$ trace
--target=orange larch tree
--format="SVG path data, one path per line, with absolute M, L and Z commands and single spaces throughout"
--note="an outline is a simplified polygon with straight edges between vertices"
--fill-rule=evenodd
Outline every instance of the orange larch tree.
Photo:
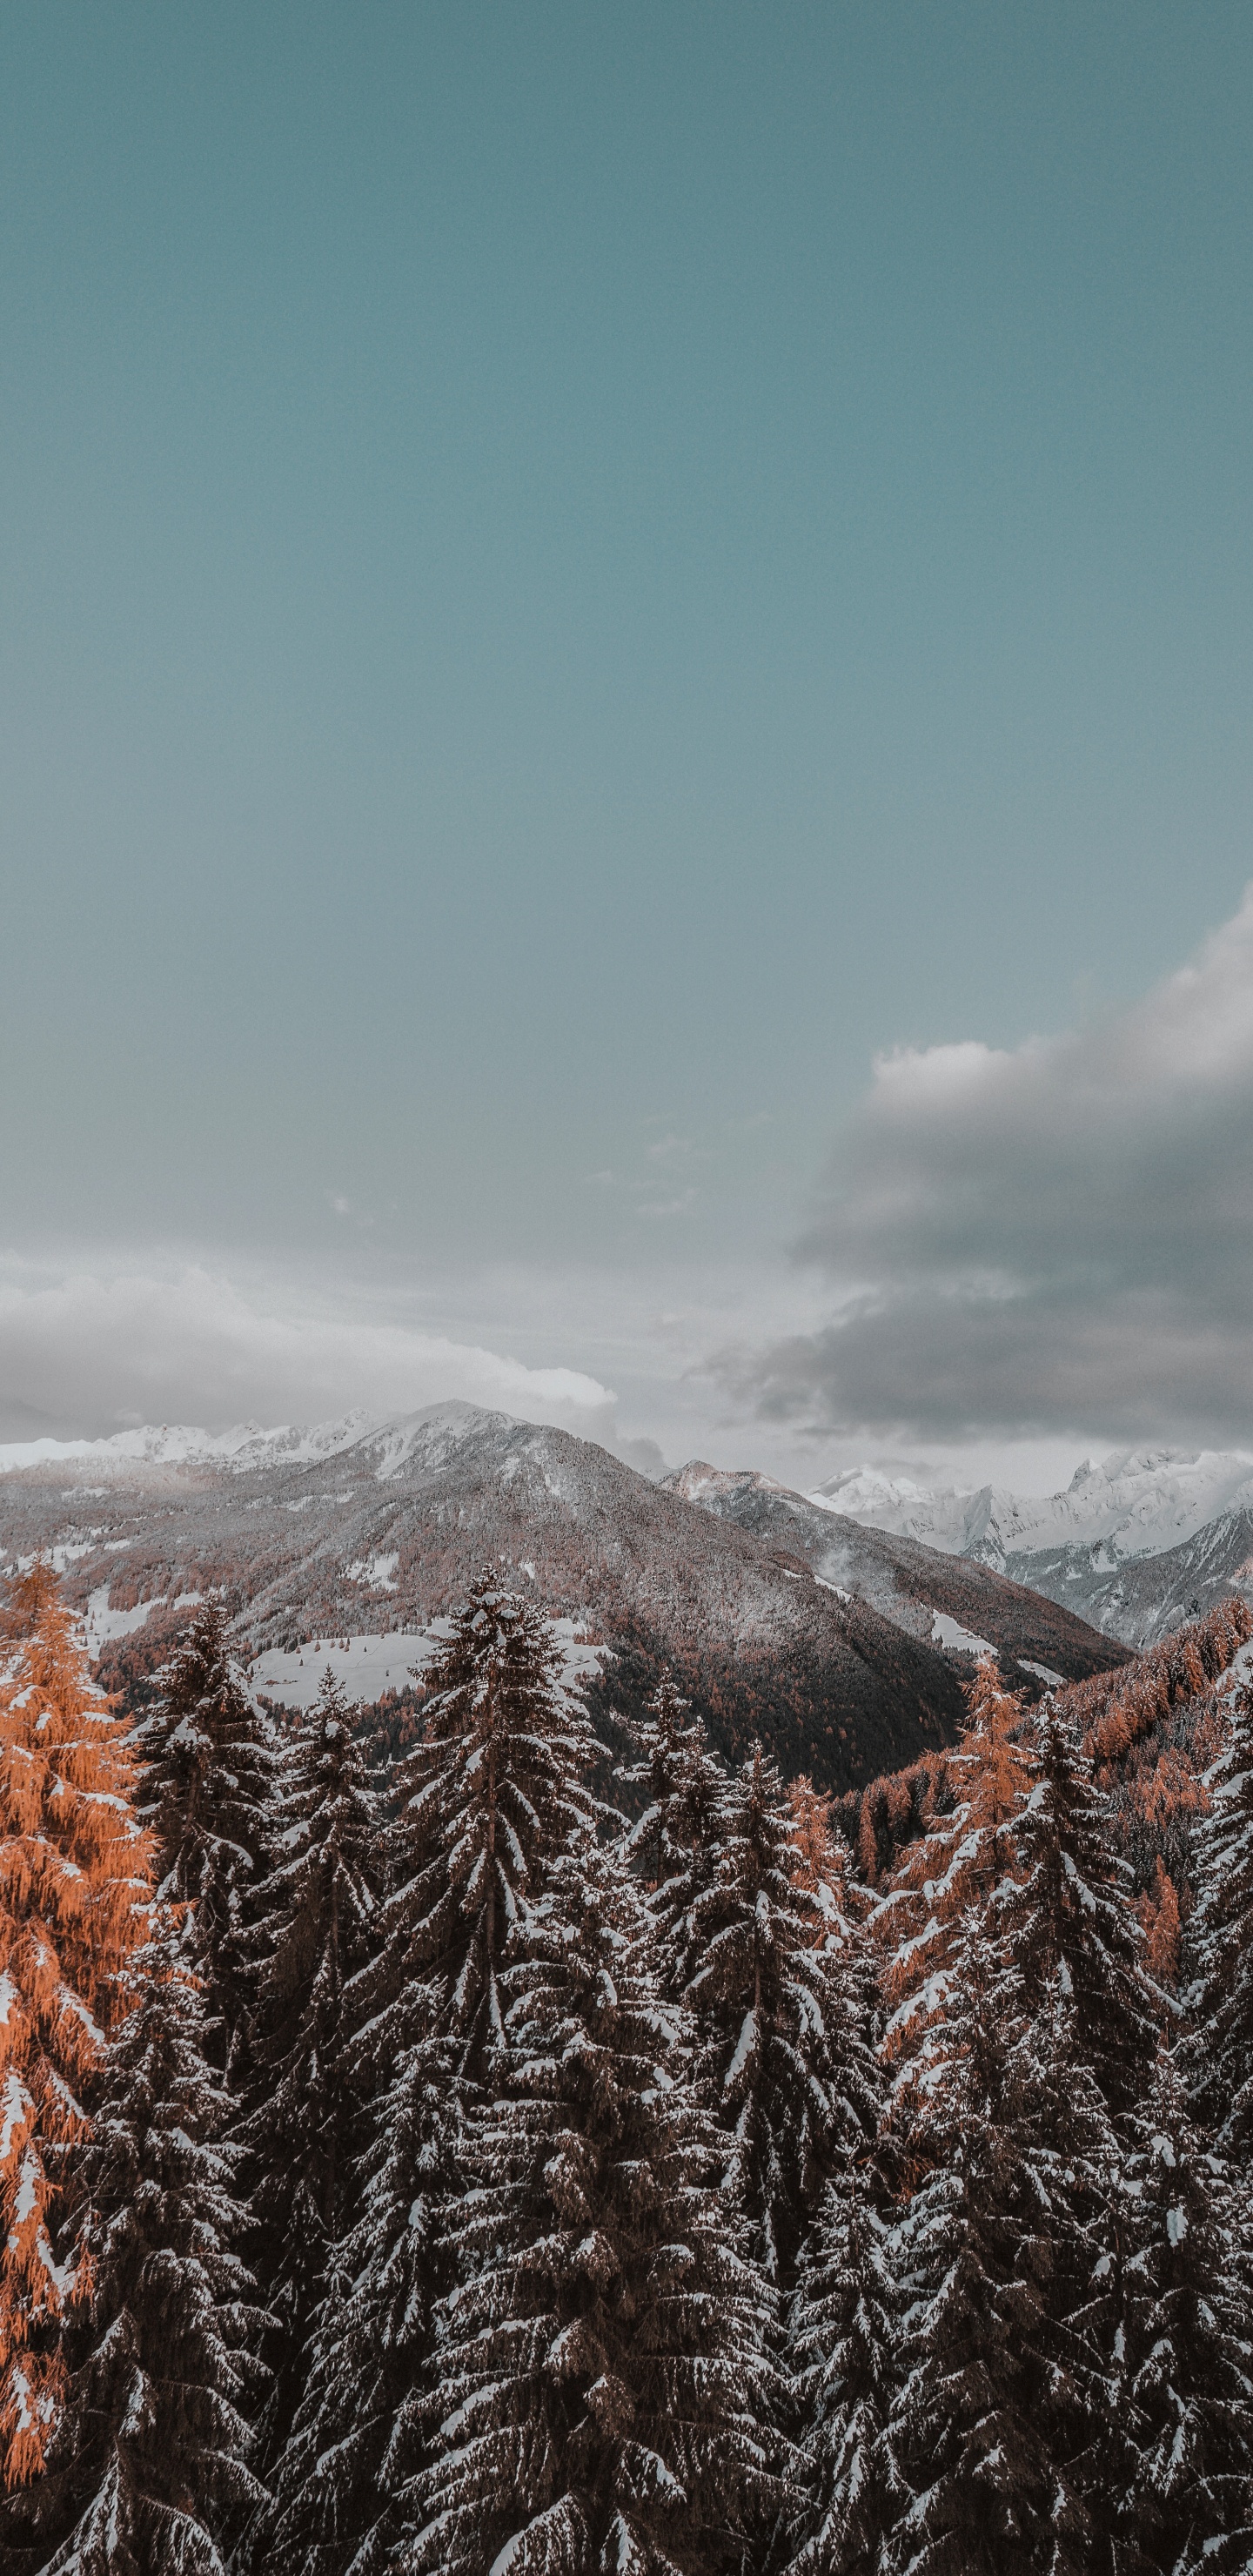
M 62 2373 L 57 2348 L 57 2321 L 89 2292 L 88 2270 L 74 2241 L 58 2243 L 57 2220 L 74 2151 L 89 2130 L 82 2097 L 110 2027 L 127 2005 L 126 1962 L 145 1931 L 145 1907 L 151 1893 L 148 1843 L 134 1810 L 135 1771 L 123 1723 L 92 1683 L 85 1653 L 53 1571 L 41 1560 L 14 1587 L 0 1626 L 0 2477 L 12 2487 L 38 2474 L 56 2417 Z
M 958 1747 L 947 1756 L 947 1784 L 955 1802 L 950 1812 L 935 1815 L 929 1833 L 902 1851 L 871 1924 L 882 1962 L 883 1991 L 889 2014 L 884 2044 L 888 2063 L 902 2070 L 905 2092 L 926 2053 L 927 2033 L 948 2009 L 950 1956 L 967 1923 L 1001 1883 L 1018 1877 L 1021 1867 L 1019 1824 L 1037 1772 L 1020 1695 L 1006 1688 L 994 1658 L 985 1657 L 967 1688 L 969 1719 Z

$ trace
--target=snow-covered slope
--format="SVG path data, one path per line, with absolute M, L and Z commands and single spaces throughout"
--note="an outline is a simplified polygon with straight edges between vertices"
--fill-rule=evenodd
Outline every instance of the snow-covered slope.
M 1253 1544 L 1253 1459 L 1246 1454 L 1140 1449 L 1082 1462 L 1064 1493 L 1031 1498 L 988 1487 L 967 1493 L 954 1488 L 929 1489 L 867 1469 L 847 1471 L 821 1487 L 811 1500 L 859 1522 L 994 1567 L 1134 1645 L 1149 1644 L 1196 1608 L 1208 1608 L 1223 1592 L 1253 1586 L 1247 1563 Z
M 994 1649 L 1008 1671 L 1016 1663 L 1037 1679 L 1051 1674 L 1074 1679 L 1119 1659 L 1069 1602 L 1059 1605 L 974 1558 L 926 1546 L 910 1536 L 876 1529 L 754 1471 L 721 1471 L 695 1460 L 662 1481 L 666 1488 L 750 1533 L 772 1549 L 781 1563 L 807 1563 L 818 1580 L 863 1600 L 909 1633 L 963 1656 Z
M 962 1717 L 961 1657 L 947 1652 L 911 1595 L 831 1577 L 804 1554 L 636 1473 L 596 1444 L 462 1403 L 392 1418 L 262 1434 L 249 1425 L 222 1441 L 167 1431 L 63 1449 L 0 1470 L 0 1565 L 55 1550 L 70 1594 L 130 1659 L 158 1661 L 180 1598 L 224 1588 L 240 1643 L 255 1655 L 300 1656 L 301 1641 L 411 1637 L 447 1610 L 484 1566 L 498 1565 L 533 1589 L 549 1615 L 574 1619 L 614 1646 L 613 1685 L 639 1694 L 669 1662 L 736 1755 L 760 1728 L 787 1767 L 845 1781 L 871 1776 L 950 1736 Z M 993 1636 L 978 1601 L 964 1599 L 951 1559 L 934 1559 L 946 1588 L 935 1604 L 972 1634 Z M 1037 1641 L 1036 1660 L 1059 1669 L 1097 1669 L 1108 1649 L 1089 1637 L 1076 1666 Z M 866 1559 L 885 1544 L 846 1524 Z M 795 1497 L 827 1540 L 833 1522 Z M 388 1652 L 380 1668 L 396 1686 Z

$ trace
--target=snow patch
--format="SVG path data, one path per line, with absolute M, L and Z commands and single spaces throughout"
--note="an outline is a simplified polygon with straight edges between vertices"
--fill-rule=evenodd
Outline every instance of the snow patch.
M 947 1651 L 978 1655 L 994 1655 L 997 1650 L 989 1640 L 966 1629 L 954 1618 L 937 1610 L 933 1614 L 932 1641 Z
M 393 1631 L 315 1641 L 293 1650 L 269 1649 L 254 1660 L 251 1670 L 253 1696 L 273 1700 L 290 1709 L 306 1710 L 316 1702 L 326 1670 L 330 1670 L 349 1701 L 374 1702 L 389 1690 L 400 1690 L 420 1679 L 425 1668 L 450 1633 L 451 1623 L 441 1617 L 419 1631 Z M 580 1687 L 599 1675 L 606 1649 L 588 1641 L 581 1627 L 569 1617 L 547 1623 L 561 1659 L 562 1676 L 567 1686 Z
M 375 1552 L 365 1559 L 358 1559 L 345 1568 L 348 1579 L 366 1588 L 381 1592 L 393 1592 L 398 1588 L 396 1578 L 399 1559 L 399 1551 Z

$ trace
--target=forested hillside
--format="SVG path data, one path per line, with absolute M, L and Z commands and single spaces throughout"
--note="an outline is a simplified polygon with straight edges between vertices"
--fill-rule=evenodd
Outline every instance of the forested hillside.
M 1135 1663 L 1026 1701 L 987 1656 L 972 1671 L 959 1741 L 839 1799 L 749 1742 L 728 1765 L 673 1680 L 616 1716 L 622 1758 L 606 1801 L 604 1748 L 551 1623 L 530 1593 L 483 1574 L 447 1621 L 400 1744 L 366 1725 L 329 1673 L 303 1713 L 262 1710 L 234 1654 L 223 1600 L 200 1599 L 128 1714 L 102 1699 L 55 1575 L 40 1561 L 10 1586 L 0 1661 L 0 2552 L 10 2576 L 608 2576 L 1132 2576 L 1236 2576 L 1253 2554 L 1253 1760 L 1252 1619 L 1236 1600 Z
M 704 1714 L 721 1752 L 734 1763 L 760 1734 L 783 1765 L 846 1788 L 952 1740 L 960 1724 L 970 1654 L 936 1633 L 933 1609 L 961 1601 L 970 1635 L 1030 1661 L 1018 1677 L 1035 1693 L 1045 1672 L 1072 1679 L 1124 1663 L 1127 1650 L 995 1575 L 917 1550 L 908 1582 L 882 1584 L 875 1535 L 821 1515 L 827 1539 L 843 1525 L 860 1554 L 833 1578 L 774 1532 L 745 1528 L 638 1474 L 593 1442 L 459 1403 L 366 1426 L 360 1420 L 250 1439 L 228 1455 L 190 1451 L 186 1435 L 141 1434 L 142 1456 L 97 1443 L 81 1456 L 0 1475 L 0 1562 L 22 1565 L 41 1550 L 63 1571 L 71 1604 L 86 1609 L 95 1647 L 111 1647 L 116 1686 L 149 1678 L 165 1659 L 195 1598 L 224 1596 L 237 1651 L 283 1664 L 293 1682 L 302 1648 L 341 1638 L 390 1637 L 391 1684 L 399 1688 L 427 1630 L 455 1607 L 482 1564 L 508 1569 L 509 1582 L 610 1649 L 613 1693 L 638 1707 L 669 1670 Z

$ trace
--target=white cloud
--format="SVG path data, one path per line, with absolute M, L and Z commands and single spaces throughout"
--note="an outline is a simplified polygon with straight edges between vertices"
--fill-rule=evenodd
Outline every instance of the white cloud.
M 31 1262 L 0 1262 L 0 1437 L 97 1435 L 140 1422 L 183 1421 L 220 1429 L 242 1419 L 313 1421 L 360 1405 L 377 1412 L 403 1411 L 452 1397 L 567 1428 L 615 1446 L 615 1396 L 598 1379 L 573 1368 L 529 1366 L 489 1348 L 373 1316 L 350 1298 L 318 1297 L 281 1280 L 234 1276 L 193 1263 L 79 1264 L 41 1273 Z
M 1206 941 L 1194 961 L 1139 1002 L 1075 1031 L 1000 1051 L 975 1040 L 922 1050 L 901 1049 L 876 1063 L 871 1091 L 840 1140 L 800 1254 L 826 1271 L 833 1293 L 826 1327 L 723 1364 L 724 1374 L 777 1419 L 925 1437 L 1088 1430 L 1113 1437 L 1247 1437 L 1253 1426 L 1253 887 L 1233 920 Z

